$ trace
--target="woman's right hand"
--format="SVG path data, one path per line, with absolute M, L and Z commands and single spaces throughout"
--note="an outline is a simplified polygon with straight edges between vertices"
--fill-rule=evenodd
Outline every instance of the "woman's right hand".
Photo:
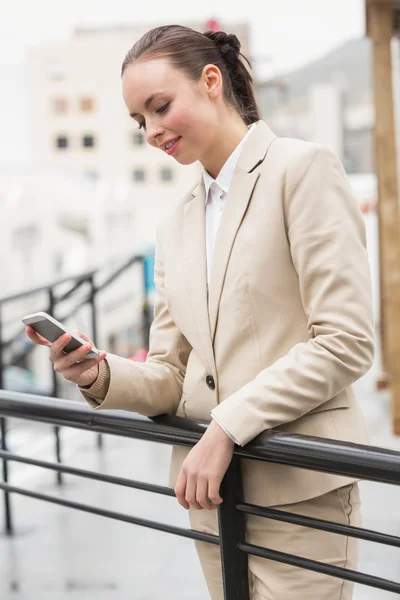
M 82 358 L 91 350 L 94 344 L 85 334 L 75 329 L 73 333 L 84 339 L 87 343 L 76 350 L 66 354 L 62 351 L 71 339 L 71 334 L 65 333 L 52 343 L 40 335 L 31 327 L 27 326 L 25 331 L 30 340 L 36 344 L 50 347 L 49 360 L 54 364 L 54 370 L 59 373 L 66 379 L 80 386 L 91 386 L 96 380 L 98 376 L 99 370 L 98 364 L 106 357 L 106 352 L 102 351 L 99 356 L 93 359 L 86 359 Z

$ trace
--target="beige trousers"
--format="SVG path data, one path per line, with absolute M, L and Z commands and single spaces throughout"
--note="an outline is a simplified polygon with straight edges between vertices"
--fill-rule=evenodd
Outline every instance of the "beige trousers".
M 344 536 L 255 516 L 246 515 L 246 541 L 253 544 L 309 558 L 333 565 L 354 569 L 357 569 L 357 540 Z M 249 555 L 250 600 L 295 600 L 311 598 L 317 600 L 351 600 L 353 596 L 353 583 L 262 558 Z M 309 500 L 295 504 L 273 507 L 285 511 L 310 516 L 342 524 L 361 525 L 359 486 L 355 483 Z M 210 594 L 211 600 L 224 600 L 222 583 L 219 547 L 203 542 L 195 542 Z M 201 531 L 218 535 L 217 511 L 211 511 L 190 509 L 189 513 L 192 528 Z

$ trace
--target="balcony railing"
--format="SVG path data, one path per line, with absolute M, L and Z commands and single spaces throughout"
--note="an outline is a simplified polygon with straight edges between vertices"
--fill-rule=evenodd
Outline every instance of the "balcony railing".
M 149 332 L 152 319 L 147 282 L 146 261 L 147 255 L 133 255 L 128 258 L 101 282 L 97 282 L 97 276 L 103 272 L 101 268 L 84 272 L 66 277 L 4 297 L 0 297 L 0 389 L 4 389 L 4 370 L 7 366 L 20 364 L 37 347 L 33 344 L 17 352 L 11 352 L 16 340 L 26 337 L 24 332 L 25 328 L 20 321 L 21 315 L 17 320 L 14 332 L 6 339 L 4 334 L 3 309 L 7 306 L 26 298 L 32 299 L 39 295 L 48 297 L 37 309 L 48 313 L 65 323 L 86 305 L 90 307 L 91 338 L 96 346 L 98 342 L 98 316 L 97 301 L 102 292 L 108 288 L 131 268 L 138 264 L 141 268 L 142 290 L 141 314 L 142 346 L 148 349 Z M 62 463 L 62 450 L 59 426 L 54 426 L 55 452 L 57 462 Z M 7 451 L 7 423 L 4 417 L 0 416 L 1 451 Z M 51 368 L 52 388 L 51 393 L 53 397 L 61 397 L 59 379 L 55 371 Z M 5 494 L 6 518 L 6 528 L 9 533 L 13 530 L 8 494 Z M 2 468 L 3 481 L 8 481 L 8 466 L 7 461 L 3 461 Z M 60 314 L 60 308 L 66 301 L 70 301 L 70 306 L 67 312 Z M 62 471 L 58 470 L 56 474 L 58 485 L 62 484 Z M 101 447 L 102 439 L 99 434 L 97 446 Z M 6 360 L 6 352 L 9 356 Z
M 400 453 L 385 449 L 274 431 L 266 431 L 243 448 L 235 447 L 234 457 L 222 483 L 223 502 L 218 508 L 219 536 L 174 526 L 68 500 L 14 486 L 8 481 L 0 482 L 0 487 L 9 500 L 10 495 L 19 494 L 132 524 L 218 545 L 221 555 L 225 600 L 249 600 L 247 557 L 251 554 L 372 587 L 400 594 L 400 583 L 352 570 L 246 543 L 243 515 L 250 514 L 400 548 L 400 537 L 358 527 L 343 525 L 323 520 L 248 504 L 243 501 L 240 458 L 266 461 L 388 484 L 400 485 Z M 161 443 L 190 447 L 194 446 L 205 431 L 207 424 L 177 417 L 162 416 L 151 419 L 121 411 L 94 411 L 83 403 L 4 391 L 0 391 L 0 416 L 37 421 L 59 427 L 63 426 Z M 173 489 L 165 487 L 22 456 L 3 449 L 0 453 L 4 463 L 18 462 L 72 475 L 174 497 Z

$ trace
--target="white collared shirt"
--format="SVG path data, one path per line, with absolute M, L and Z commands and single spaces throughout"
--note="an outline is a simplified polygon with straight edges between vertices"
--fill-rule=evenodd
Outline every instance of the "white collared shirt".
M 203 168 L 203 180 L 205 185 L 206 207 L 206 249 L 207 271 L 207 282 L 210 282 L 211 267 L 215 241 L 223 210 L 225 197 L 228 193 L 233 177 L 236 166 L 244 144 L 247 140 L 251 132 L 256 125 L 254 122 L 249 128 L 249 130 L 233 152 L 226 161 L 216 179 L 212 178 L 207 171 Z
M 206 249 L 207 271 L 207 282 L 210 282 L 211 267 L 215 241 L 221 218 L 224 206 L 224 200 L 228 193 L 233 177 L 236 166 L 244 144 L 255 126 L 255 122 L 248 128 L 250 129 L 227 160 L 215 180 L 211 177 L 207 171 L 203 168 L 203 178 L 205 186 L 206 206 Z M 237 444 L 239 444 L 238 440 L 213 416 L 213 418 L 231 439 Z

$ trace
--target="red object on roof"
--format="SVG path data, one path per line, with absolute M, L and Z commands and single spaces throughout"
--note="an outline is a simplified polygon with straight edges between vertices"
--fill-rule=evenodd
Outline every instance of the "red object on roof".
M 210 18 L 206 23 L 206 31 L 212 31 L 214 32 L 221 31 L 221 25 L 219 21 L 213 18 Z

